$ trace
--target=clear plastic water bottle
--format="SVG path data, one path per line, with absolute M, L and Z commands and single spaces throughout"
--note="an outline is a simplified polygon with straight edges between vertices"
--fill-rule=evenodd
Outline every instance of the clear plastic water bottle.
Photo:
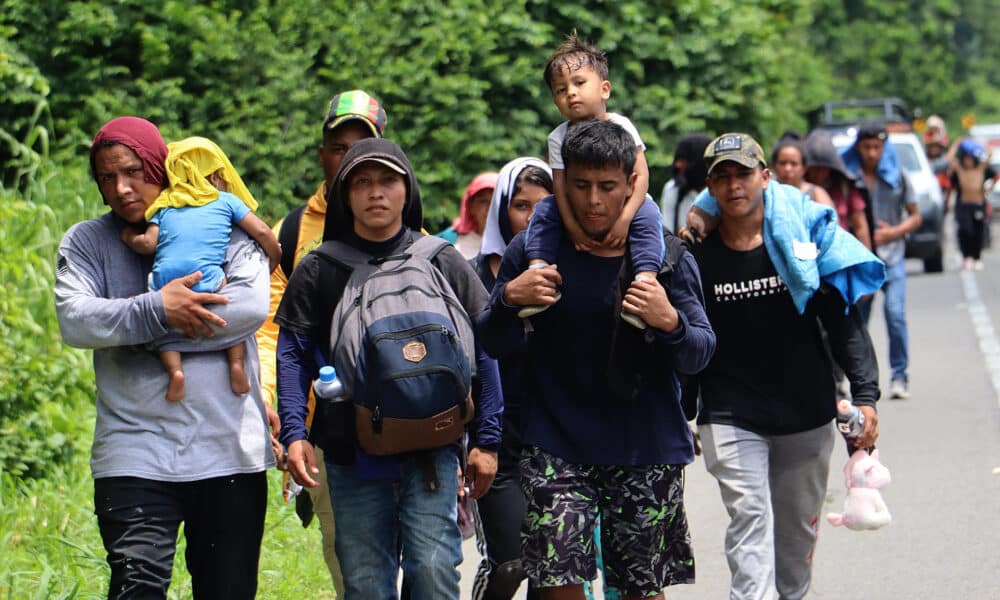
M 861 435 L 864 429 L 865 419 L 859 408 L 855 406 L 849 401 L 845 399 L 838 402 L 836 424 L 838 429 L 847 441 L 852 441 Z
M 314 392 L 317 398 L 323 399 L 329 402 L 342 402 L 345 400 L 343 383 L 337 376 L 335 368 L 331 366 L 323 366 L 319 372 L 319 377 L 314 383 Z

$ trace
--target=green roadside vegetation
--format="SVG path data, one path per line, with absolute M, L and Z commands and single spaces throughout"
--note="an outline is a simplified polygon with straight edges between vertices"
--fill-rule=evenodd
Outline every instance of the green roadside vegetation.
M 544 153 L 546 133 L 561 120 L 540 77 L 550 50 L 573 28 L 609 53 L 613 89 L 609 108 L 632 118 L 646 141 L 654 191 L 664 184 L 674 143 L 685 132 L 749 131 L 768 145 L 787 129 L 805 130 L 805 112 L 830 99 L 897 96 L 924 114 L 944 115 L 954 136 L 964 115 L 974 114 L 979 123 L 1000 121 L 1000 33 L 990 29 L 988 1 L 765 0 L 755 3 L 720 0 L 556 2 L 520 0 L 409 0 L 357 2 L 306 0 L 237 1 L 93 0 L 39 2 L 0 0 L 0 451 L 0 598 L 97 598 L 106 595 L 107 569 L 94 515 L 88 459 L 94 421 L 94 385 L 90 353 L 65 347 L 59 335 L 52 298 L 56 246 L 68 226 L 106 211 L 90 176 L 86 145 L 101 124 L 119 114 L 141 115 L 159 124 L 168 140 L 196 134 L 213 138 L 225 149 L 261 204 L 261 216 L 272 222 L 311 194 L 320 179 L 315 150 L 327 101 L 336 92 L 361 87 L 381 99 L 390 115 L 386 132 L 410 154 L 424 193 L 428 230 L 454 217 L 463 188 L 472 174 L 495 169 L 516 155 Z M 330 590 L 315 524 L 304 532 L 292 510 L 280 501 L 280 476 L 274 472 L 260 575 L 261 598 L 328 597 Z M 191 596 L 180 547 L 172 597 Z
M 76 453 L 70 461 L 46 469 L 44 475 L 35 479 L 17 479 L 4 474 L 0 485 L 0 598 L 26 600 L 86 599 L 91 600 L 106 598 L 109 573 L 93 509 L 93 486 L 86 453 Z M 332 585 L 320 549 L 320 532 L 315 522 L 304 530 L 291 505 L 285 505 L 280 494 L 281 474 L 273 470 L 269 475 L 269 502 L 259 572 L 258 597 L 278 599 L 316 599 L 333 597 Z M 190 577 L 185 569 L 183 533 L 177 548 L 173 581 L 168 594 L 171 599 L 181 600 L 192 597 Z M 80 410 L 78 416 L 93 425 L 93 410 Z

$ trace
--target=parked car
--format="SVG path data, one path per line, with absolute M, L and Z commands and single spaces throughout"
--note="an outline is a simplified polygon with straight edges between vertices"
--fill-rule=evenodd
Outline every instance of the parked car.
M 909 178 L 913 186 L 922 218 L 922 223 L 919 229 L 908 236 L 906 242 L 906 257 L 923 259 L 925 273 L 934 273 L 943 271 L 942 250 L 944 215 L 944 199 L 938 180 L 927 159 L 922 142 L 913 132 L 905 133 L 889 133 L 889 142 L 893 144 L 901 166 Z
M 969 136 L 980 143 L 989 150 L 993 150 L 1000 149 L 1000 124 L 986 124 L 984 125 L 974 125 L 969 130 Z

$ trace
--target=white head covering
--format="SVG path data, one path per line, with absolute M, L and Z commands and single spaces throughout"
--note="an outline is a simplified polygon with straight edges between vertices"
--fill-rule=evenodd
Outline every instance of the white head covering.
M 487 256 L 491 254 L 503 255 L 507 245 L 500 228 L 500 211 L 508 209 L 510 201 L 514 195 L 517 179 L 526 168 L 532 166 L 538 167 L 551 175 L 551 170 L 548 164 L 540 159 L 533 157 L 519 157 L 505 164 L 499 173 L 489 209 L 480 254 Z

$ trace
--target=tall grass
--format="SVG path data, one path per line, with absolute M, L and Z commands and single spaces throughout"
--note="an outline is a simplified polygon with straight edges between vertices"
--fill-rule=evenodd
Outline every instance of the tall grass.
M 91 216 L 100 210 L 100 204 L 93 206 L 77 192 L 82 179 L 78 170 L 47 164 L 38 172 L 24 193 L 0 189 L 0 303 L 0 415 L 0 470 L 19 476 L 42 476 L 51 465 L 68 461 L 73 452 L 86 449 L 77 442 L 87 427 L 78 422 L 73 411 L 93 398 L 93 377 L 88 353 L 68 348 L 62 343 L 56 318 L 53 297 L 54 271 L 58 244 L 63 232 L 71 223 Z M 71 182 L 76 185 L 56 185 L 55 182 Z
M 7 176 L 12 180 L 12 189 L 28 188 L 35 179 L 39 168 L 47 160 L 49 153 L 49 132 L 51 128 L 51 117 L 47 100 L 40 97 L 33 107 L 31 115 L 19 125 L 24 129 L 23 139 L 19 139 L 0 126 L 0 140 L 6 147 L 11 156 L 3 167 L 8 171 Z
M 86 455 L 78 454 L 70 463 L 52 469 L 44 478 L 20 480 L 5 474 L 0 483 L 0 599 L 96 599 L 106 597 L 109 573 L 93 507 L 93 486 Z M 280 492 L 281 474 L 273 470 L 269 475 L 269 502 L 260 564 L 258 597 L 270 599 L 309 599 L 332 598 L 333 592 L 320 547 L 320 534 L 315 522 L 304 531 L 293 509 L 282 502 Z M 174 576 L 168 597 L 175 600 L 192 598 L 191 583 L 184 560 L 184 541 L 182 532 L 175 557 Z M 92 423 L 93 410 L 84 410 L 79 417 Z

